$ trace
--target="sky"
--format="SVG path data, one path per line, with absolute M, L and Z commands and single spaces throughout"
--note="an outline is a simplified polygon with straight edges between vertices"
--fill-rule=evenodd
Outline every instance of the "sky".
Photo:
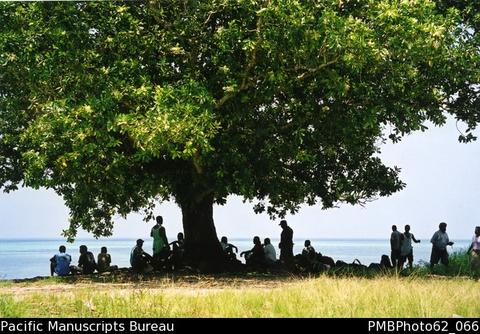
M 362 206 L 342 205 L 338 208 L 322 210 L 320 205 L 302 207 L 298 214 L 286 216 L 289 225 L 293 228 L 295 239 L 335 238 L 350 239 L 386 239 L 390 236 L 392 224 L 396 224 L 402 232 L 404 224 L 409 224 L 414 235 L 421 239 L 429 239 L 437 229 L 440 222 L 445 221 L 450 240 L 469 239 L 473 235 L 474 227 L 480 225 L 480 142 L 464 144 L 458 142 L 459 131 L 452 119 L 443 127 L 432 127 L 425 132 L 414 133 L 396 144 L 388 143 L 381 146 L 382 152 L 380 156 L 386 165 L 401 167 L 401 178 L 407 185 L 405 189 L 391 196 L 379 199 Z M 60 238 L 62 230 L 68 226 L 68 211 L 61 198 L 52 191 L 44 190 L 22 189 L 9 194 L 0 193 L 0 238 Z M 230 196 L 225 206 L 214 206 L 214 218 L 218 236 L 227 236 L 231 238 L 250 238 L 254 236 L 278 238 L 280 234 L 279 220 L 271 221 L 266 214 L 254 214 L 251 203 L 243 203 L 239 196 Z M 112 238 L 148 238 L 154 222 L 145 223 L 140 214 L 130 214 L 126 220 L 117 217 Z M 174 239 L 182 229 L 180 208 L 174 203 L 169 202 L 156 206 L 155 214 L 162 215 L 169 239 Z M 79 230 L 78 238 L 91 238 L 90 234 Z

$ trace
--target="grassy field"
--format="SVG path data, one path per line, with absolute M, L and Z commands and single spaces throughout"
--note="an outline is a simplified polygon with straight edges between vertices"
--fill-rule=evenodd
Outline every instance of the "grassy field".
M 332 270 L 318 276 L 293 275 L 287 272 L 210 275 L 168 273 L 137 276 L 133 274 L 78 276 L 47 278 L 19 281 L 0 281 L 0 317 L 303 317 L 447 317 L 458 316 L 479 318 L 480 314 L 480 285 L 479 272 L 471 272 L 469 258 L 464 252 L 452 254 L 449 268 L 437 265 L 432 273 L 427 265 L 416 266 L 413 271 L 406 270 L 399 274 L 393 271 L 377 273 L 363 270 L 354 272 Z
M 334 277 L 323 275 L 315 278 L 235 278 L 192 277 L 174 280 L 170 278 L 126 283 L 109 283 L 87 282 L 71 284 L 58 279 L 48 279 L 36 282 L 19 283 L 7 282 L 0 283 L 0 317 L 449 317 L 456 315 L 467 317 L 480 317 L 480 292 L 478 279 L 455 277 L 415 277 L 383 276 L 372 278 L 350 277 Z

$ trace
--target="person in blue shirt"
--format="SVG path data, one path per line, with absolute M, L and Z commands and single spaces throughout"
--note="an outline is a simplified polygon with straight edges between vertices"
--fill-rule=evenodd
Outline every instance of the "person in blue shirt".
M 54 276 L 54 272 L 55 273 L 59 276 L 66 276 L 70 273 L 70 269 L 71 257 L 70 255 L 66 253 L 66 247 L 62 245 L 59 248 L 59 253 L 53 256 L 50 260 L 50 266 L 51 276 Z

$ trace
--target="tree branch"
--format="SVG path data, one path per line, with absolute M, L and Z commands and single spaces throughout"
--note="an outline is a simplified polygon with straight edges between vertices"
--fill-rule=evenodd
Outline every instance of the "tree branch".
M 258 79 L 258 77 L 249 77 L 251 71 L 256 64 L 257 58 L 257 53 L 258 47 L 263 40 L 261 33 L 262 21 L 261 15 L 258 19 L 255 31 L 256 37 L 256 41 L 251 53 L 248 61 L 246 67 L 244 74 L 242 76 L 242 81 L 238 89 L 228 94 L 223 96 L 215 105 L 215 109 L 218 109 L 231 99 L 238 93 L 245 90 L 255 86 Z M 267 1 L 266 6 L 262 8 L 259 12 L 260 12 L 268 7 L 271 2 Z
M 336 58 L 330 61 L 324 63 L 315 68 L 307 68 L 305 72 L 297 76 L 297 79 L 302 81 L 309 78 L 313 76 L 325 68 L 337 62 L 339 58 L 339 56 L 336 57 Z M 300 68 L 296 68 L 297 71 Z

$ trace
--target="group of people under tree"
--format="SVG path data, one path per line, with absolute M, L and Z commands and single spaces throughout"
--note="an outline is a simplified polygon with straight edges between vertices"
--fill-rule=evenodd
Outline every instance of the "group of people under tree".
M 50 273 L 52 277 L 55 273 L 59 276 L 66 276 L 70 274 L 91 274 L 97 271 L 100 273 L 107 272 L 118 269 L 118 266 L 111 266 L 111 257 L 106 247 L 102 247 L 100 252 L 97 257 L 97 261 L 96 262 L 93 253 L 89 251 L 86 245 L 81 245 L 79 248 L 80 255 L 77 266 L 71 265 L 72 257 L 66 253 L 66 247 L 62 244 L 59 248 L 59 253 L 54 255 L 50 260 Z
M 256 236 L 253 239 L 253 248 L 249 250 L 240 253 L 240 257 L 244 257 L 247 266 L 256 267 L 270 267 L 277 263 L 277 258 L 276 251 L 269 238 L 265 238 L 263 245 L 261 242 L 260 237 Z M 294 258 L 293 253 L 293 231 L 287 224 L 286 220 L 282 220 L 279 225 L 283 228 L 282 229 L 279 246 L 280 252 L 280 263 L 290 264 Z M 238 262 L 235 253 L 238 253 L 238 249 L 235 245 L 228 243 L 227 237 L 223 236 L 220 243 L 224 252 L 225 258 L 227 261 L 234 262 Z
M 142 239 L 138 239 L 135 246 L 132 250 L 130 256 L 130 263 L 134 272 L 149 272 L 155 269 L 172 269 L 174 270 L 180 268 L 183 264 L 185 249 L 185 241 L 183 233 L 179 232 L 177 235 L 177 240 L 169 243 L 163 223 L 163 216 L 156 216 L 156 224 L 152 227 L 150 235 L 153 239 L 153 256 L 143 250 L 143 245 L 144 241 Z
M 336 266 L 332 259 L 316 252 L 310 241 L 306 240 L 301 254 L 294 256 L 293 251 L 293 231 L 285 219 L 279 223 L 282 229 L 279 246 L 280 252 L 279 260 L 277 260 L 276 251 L 269 238 L 265 238 L 263 244 L 258 236 L 253 237 L 253 248 L 240 253 L 240 257 L 245 257 L 246 267 L 270 267 L 281 264 L 289 266 L 295 264 L 309 271 L 315 271 Z M 170 269 L 174 270 L 182 267 L 184 263 L 185 241 L 183 233 L 177 233 L 177 239 L 169 244 L 161 216 L 156 216 L 156 224 L 152 227 L 150 235 L 153 239 L 153 256 L 143 250 L 144 240 L 138 239 L 130 254 L 130 263 L 133 271 L 139 273 L 146 273 L 161 269 Z M 71 265 L 71 256 L 66 253 L 66 247 L 61 245 L 58 253 L 51 258 L 51 275 L 65 276 L 71 274 L 92 274 L 96 270 L 100 273 L 119 269 L 111 264 L 111 257 L 106 247 L 102 247 L 96 262 L 94 256 L 85 245 L 81 245 L 79 249 L 80 255 L 77 267 Z M 381 267 L 392 267 L 401 270 L 407 260 L 409 268 L 413 267 L 413 243 L 420 243 L 410 231 L 410 226 L 406 224 L 404 233 L 399 232 L 396 225 L 393 225 L 390 239 L 391 251 L 391 265 L 388 256 L 382 256 Z M 448 253 L 446 247 L 453 245 L 446 232 L 447 223 L 441 222 L 438 229 L 431 238 L 432 248 L 430 263 L 431 268 L 439 262 L 448 267 Z M 477 226 L 468 251 L 471 257 L 471 265 L 473 270 L 480 270 L 480 227 Z M 220 243 L 227 263 L 238 264 L 242 263 L 237 259 L 238 247 L 228 242 L 227 236 L 222 236 Z

